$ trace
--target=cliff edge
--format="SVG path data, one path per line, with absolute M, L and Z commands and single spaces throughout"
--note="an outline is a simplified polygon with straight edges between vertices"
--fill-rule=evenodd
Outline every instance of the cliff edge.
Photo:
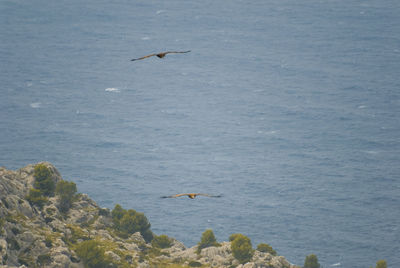
M 50 194 L 40 202 L 34 201 L 32 189 L 39 188 L 35 174 L 37 164 L 27 166 L 15 171 L 8 170 L 4 167 L 0 167 L 0 267 L 128 267 L 198 267 L 295 268 L 299 267 L 289 263 L 284 257 L 254 250 L 251 259 L 245 263 L 240 263 L 232 253 L 231 242 L 223 242 L 218 246 L 212 246 L 204 248 L 199 252 L 197 246 L 186 248 L 184 244 L 172 238 L 168 238 L 169 244 L 165 247 L 144 238 L 141 232 L 123 233 L 116 227 L 115 216 L 109 209 L 101 208 L 85 194 L 74 194 L 73 199 L 66 199 L 57 194 Z M 45 166 L 49 171 L 49 178 L 54 185 L 64 181 L 55 167 L 46 161 L 39 164 Z M 65 206 L 66 200 L 70 202 L 70 206 Z M 136 213 L 133 209 L 125 213 Z

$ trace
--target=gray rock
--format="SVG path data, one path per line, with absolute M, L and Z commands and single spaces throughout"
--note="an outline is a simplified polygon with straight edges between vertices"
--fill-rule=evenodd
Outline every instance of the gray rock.
M 70 209 L 65 215 L 58 210 L 59 200 L 57 196 L 48 198 L 48 201 L 41 210 L 35 206 L 31 206 L 25 198 L 29 191 L 33 187 L 35 179 L 33 175 L 35 165 L 29 165 L 16 171 L 11 171 L 0 167 L 0 263 L 6 265 L 0 267 L 24 267 L 22 263 L 29 263 L 35 266 L 38 256 L 46 256 L 45 260 L 50 262 L 46 267 L 84 268 L 83 262 L 77 257 L 73 243 L 79 243 L 87 239 L 96 239 L 104 248 L 106 253 L 116 265 L 133 264 L 143 268 L 160 266 L 156 263 L 179 263 L 189 265 L 190 261 L 196 261 L 208 267 L 274 268 L 296 268 L 283 257 L 255 251 L 252 261 L 242 265 L 233 257 L 230 242 L 222 242 L 220 247 L 213 247 L 205 248 L 197 255 L 197 246 L 186 248 L 184 244 L 172 238 L 172 247 L 165 249 L 152 249 L 152 244 L 146 243 L 139 231 L 126 239 L 118 237 L 118 232 L 114 229 L 110 211 L 106 209 L 102 209 L 85 194 L 80 194 Z M 47 162 L 41 162 L 50 169 L 55 184 L 63 179 L 54 166 Z M 161 252 L 158 256 L 144 255 L 148 253 L 153 254 L 154 252 Z

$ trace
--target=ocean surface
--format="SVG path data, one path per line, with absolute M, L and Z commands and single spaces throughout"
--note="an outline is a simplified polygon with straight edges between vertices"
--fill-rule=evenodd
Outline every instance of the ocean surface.
M 252 239 L 253 247 L 266 242 L 292 263 L 302 265 L 307 254 L 315 253 L 323 267 L 361 268 L 375 266 L 376 260 L 385 259 L 390 267 L 400 267 L 400 0 L 312 0 L 308 1 L 272 0 L 135 1 L 73 0 L 0 0 L 0 165 L 14 170 L 38 161 L 49 161 L 57 167 L 65 179 L 76 183 L 80 192 L 86 193 L 100 205 L 111 209 L 117 204 L 143 212 L 149 219 L 156 234 L 166 234 L 183 241 L 188 248 L 196 244 L 205 230 L 211 228 L 219 241 L 227 241 L 231 233 L 243 233 Z M 223 195 L 223 198 L 163 199 L 159 197 L 183 192 L 200 192 Z M 133 62 L 129 60 L 152 53 L 190 49 L 188 54 L 171 54 L 162 59 L 155 57 Z

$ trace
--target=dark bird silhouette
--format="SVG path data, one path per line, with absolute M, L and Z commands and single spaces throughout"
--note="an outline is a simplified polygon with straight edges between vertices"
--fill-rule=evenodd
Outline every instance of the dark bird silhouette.
M 164 58 L 167 54 L 174 53 L 187 53 L 191 51 L 189 50 L 187 51 L 170 51 L 158 53 L 156 53 L 144 56 L 139 58 L 133 59 L 131 61 L 141 60 L 147 58 L 154 56 L 157 56 L 159 58 Z
M 212 195 L 201 193 L 185 193 L 181 194 L 178 194 L 170 196 L 162 196 L 162 198 L 174 198 L 183 196 L 187 196 L 191 199 L 193 199 L 197 196 L 199 195 L 202 196 L 211 197 L 215 197 L 217 198 L 222 196 L 220 195 Z

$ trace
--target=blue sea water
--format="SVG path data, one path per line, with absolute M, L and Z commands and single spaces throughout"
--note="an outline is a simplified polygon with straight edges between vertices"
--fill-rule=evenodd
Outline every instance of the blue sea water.
M 198 242 L 203 231 L 211 227 L 219 241 L 227 241 L 231 233 L 242 233 L 250 237 L 255 248 L 258 243 L 268 243 L 291 262 L 302 266 L 306 255 L 315 253 L 323 267 L 371 267 L 380 259 L 386 259 L 389 267 L 400 267 L 400 2 L 396 0 L 328 0 L 292 1 L 288 0 L 168 1 L 88 0 L 84 1 L 0 0 L 0 165 L 15 169 L 44 160 L 52 162 L 66 179 L 76 182 L 80 192 L 88 193 L 100 206 L 112 208 L 116 203 L 146 213 L 155 233 L 171 235 L 191 247 Z M 163 199 L 159 197 L 182 192 L 200 192 L 222 194 L 224 198 Z M 167 55 L 163 60 L 154 57 L 132 63 L 129 59 L 166 50 L 192 50 L 186 54 Z

